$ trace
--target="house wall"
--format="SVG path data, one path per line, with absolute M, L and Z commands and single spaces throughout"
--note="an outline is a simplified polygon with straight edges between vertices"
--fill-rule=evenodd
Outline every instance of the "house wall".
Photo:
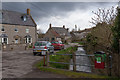
M 44 40 L 50 41 L 51 42 L 53 37 L 54 38 L 56 39 L 54 40 L 57 40 L 57 36 L 56 38 L 55 34 L 52 33 L 53 30 L 49 28 L 44 37 Z M 46 39 L 49 38 L 49 40 Z
M 27 35 L 30 35 L 32 38 L 32 42 L 33 44 L 36 40 L 36 27 L 31 26 L 27 26 L 15 25 L 4 24 L 0 24 L 0 33 L 4 33 L 8 35 L 8 44 L 14 43 L 12 42 L 15 41 L 14 36 L 18 35 L 19 37 L 20 35 L 21 39 L 20 43 L 25 43 L 25 38 L 23 38 Z M 4 26 L 5 31 L 3 32 L 1 32 L 1 27 Z M 15 32 L 14 29 L 17 28 L 18 30 L 18 32 Z M 26 33 L 26 29 L 29 29 L 29 33 Z

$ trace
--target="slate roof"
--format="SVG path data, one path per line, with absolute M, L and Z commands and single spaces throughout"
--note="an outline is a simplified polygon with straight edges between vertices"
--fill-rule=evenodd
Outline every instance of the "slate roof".
M 61 36 L 65 36 L 63 35 L 68 36 L 72 36 L 70 34 L 65 28 L 61 27 L 51 27 L 53 30 Z
M 23 13 L 12 11 L 3 10 L 1 11 L 0 12 L 2 12 L 2 24 L 10 24 L 17 25 L 30 26 L 36 26 L 36 25 L 33 20 L 31 16 L 29 15 L 27 15 Z M 21 17 L 25 15 L 27 18 L 26 22 L 25 20 L 24 22 Z M 0 21 L 0 23 L 1 23 L 1 22 Z

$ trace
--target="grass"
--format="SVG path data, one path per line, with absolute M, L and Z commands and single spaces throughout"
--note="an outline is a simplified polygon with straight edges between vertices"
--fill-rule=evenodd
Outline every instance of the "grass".
M 81 45 L 84 45 L 84 42 L 82 41 L 77 42 L 79 41 L 75 42 L 72 43 L 77 43 Z
M 50 55 L 50 61 L 57 62 L 62 62 L 69 63 L 72 57 L 73 56 L 67 55 Z M 77 47 L 69 47 L 69 48 L 62 50 L 61 50 L 58 52 L 56 53 L 61 54 L 70 54 L 74 53 L 77 49 Z M 50 66 L 54 68 L 67 69 L 69 69 L 69 64 L 64 64 L 54 63 L 50 63 Z
M 27 47 L 32 48 L 34 47 L 31 45 Z
M 69 78 L 110 78 L 108 76 L 104 76 L 93 74 L 80 72 L 75 72 L 66 70 L 58 69 L 50 68 L 46 67 L 38 66 L 38 69 L 42 70 L 40 71 L 50 72 L 58 74 L 67 76 Z
M 49 57 L 50 61 L 57 62 L 62 62 L 69 63 L 72 57 L 73 56 L 67 55 L 63 56 L 65 55 L 50 55 Z M 77 50 L 77 47 L 69 47 L 69 48 L 62 50 L 61 50 L 58 52 L 56 53 L 61 54 L 71 54 Z M 50 63 L 50 65 L 48 66 L 55 68 L 65 69 L 69 69 L 69 64 L 62 64 L 54 63 Z M 42 66 L 44 65 L 44 61 L 43 60 L 37 64 L 37 67 Z M 46 62 L 45 61 L 45 63 L 46 63 Z

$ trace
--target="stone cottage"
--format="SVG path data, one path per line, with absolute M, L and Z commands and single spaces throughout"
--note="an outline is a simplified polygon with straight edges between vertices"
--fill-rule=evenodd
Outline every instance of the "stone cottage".
M 86 29 L 78 31 L 74 31 L 70 32 L 70 33 L 72 37 L 72 42 L 77 41 L 79 41 L 85 38 L 87 34 L 91 32 L 92 28 L 88 28 L 90 29 Z
M 25 14 L 23 13 L 13 11 L 3 10 L 0 11 L 0 15 L 2 15 L 2 22 L 0 24 L 0 41 L 1 43 L 6 45 L 11 44 L 30 44 L 34 43 L 37 39 L 35 38 L 37 38 L 36 34 L 37 36 L 36 29 L 36 24 L 32 17 L 30 13 L 30 9 L 27 9 L 26 13 Z
M 64 27 L 66 26 L 64 24 L 63 27 L 52 27 L 51 23 L 49 26 L 49 28 L 44 37 L 44 40 L 52 42 L 52 41 L 56 41 L 69 42 L 71 41 L 71 36 L 68 30 L 70 29 Z

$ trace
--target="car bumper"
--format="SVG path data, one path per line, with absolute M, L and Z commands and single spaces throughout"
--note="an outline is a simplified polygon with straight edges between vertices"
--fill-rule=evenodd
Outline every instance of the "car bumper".
M 43 50 L 33 50 L 34 55 L 35 54 L 46 55 L 46 53 L 49 51 Z
M 54 49 L 62 49 L 62 47 L 61 46 L 58 46 L 54 47 Z

